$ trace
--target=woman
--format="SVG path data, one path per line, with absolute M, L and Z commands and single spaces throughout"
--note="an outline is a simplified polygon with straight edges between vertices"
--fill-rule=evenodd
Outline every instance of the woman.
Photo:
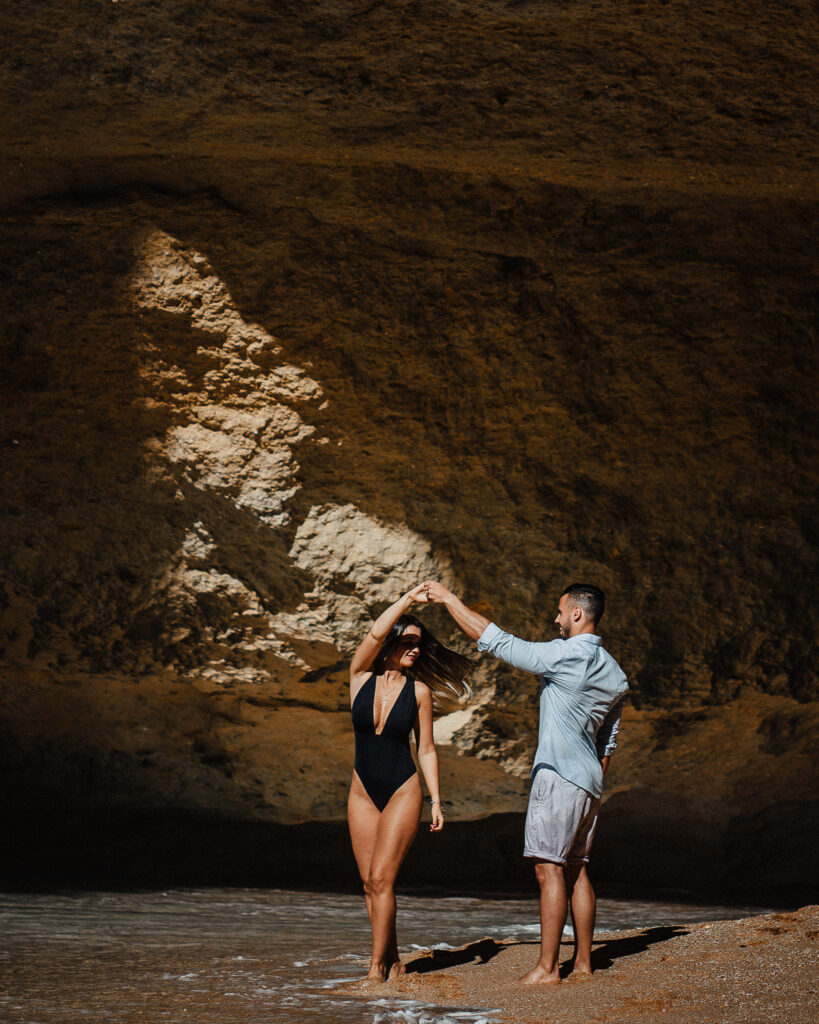
M 421 787 L 409 747 L 409 732 L 415 733 L 419 763 L 429 792 L 432 808 L 431 832 L 440 831 L 444 823 L 439 790 L 437 757 L 432 734 L 433 698 L 462 698 L 471 692 L 465 681 L 472 660 L 445 647 L 408 612 L 414 603 L 426 601 L 424 584 L 409 591 L 378 617 L 353 656 L 350 668 L 351 706 L 356 742 L 355 767 L 348 802 L 348 820 L 354 854 L 361 875 L 372 931 L 372 951 L 368 978 L 384 981 L 404 973 L 397 949 L 394 884 L 399 869 L 419 828 L 423 800 Z

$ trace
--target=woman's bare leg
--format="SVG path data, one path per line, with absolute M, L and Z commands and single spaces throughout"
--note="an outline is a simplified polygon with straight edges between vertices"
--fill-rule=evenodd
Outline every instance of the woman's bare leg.
M 348 800 L 348 823 L 354 855 L 364 889 L 368 917 L 372 923 L 371 901 L 368 886 L 372 858 L 375 848 L 381 816 L 358 778 L 354 773 Z
M 382 980 L 403 973 L 398 956 L 395 922 L 396 911 L 394 884 L 399 869 L 417 832 L 422 808 L 422 795 L 418 776 L 413 776 L 395 793 L 382 813 L 378 812 L 355 775 L 348 802 L 348 817 L 354 853 L 364 886 L 373 937 L 370 971 L 367 977 Z
M 363 883 L 373 935 L 373 944 L 369 977 L 383 979 L 401 973 L 395 928 L 395 908 L 394 885 L 396 876 L 417 831 L 422 803 L 421 789 L 417 776 L 413 776 L 393 796 L 382 814 L 377 811 L 358 778 L 354 776 L 348 803 L 348 817 L 354 853 Z
M 398 956 L 396 930 L 396 906 L 394 885 L 398 872 L 417 833 L 422 809 L 422 795 L 418 776 L 413 776 L 395 793 L 382 813 L 376 844 L 371 863 L 368 884 L 371 903 L 373 942 L 370 976 L 395 977 L 403 971 Z

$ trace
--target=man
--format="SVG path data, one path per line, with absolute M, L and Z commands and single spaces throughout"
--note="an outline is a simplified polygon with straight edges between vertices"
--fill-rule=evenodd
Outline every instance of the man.
M 574 973 L 591 974 L 591 952 L 596 906 L 595 894 L 586 871 L 602 793 L 604 775 L 616 743 L 621 712 L 628 685 L 621 667 L 603 648 L 595 629 L 604 611 L 605 595 L 595 585 L 573 583 L 561 594 L 556 619 L 561 639 L 542 643 L 527 642 L 514 637 L 462 603 L 458 598 L 435 580 L 425 582 L 427 600 L 444 604 L 456 623 L 484 650 L 521 670 L 536 673 L 540 682 L 540 712 L 538 744 L 532 771 L 532 786 L 526 820 L 524 855 L 533 859 L 540 890 L 541 946 L 539 963 L 520 980 L 527 984 L 548 984 L 560 981 L 557 957 L 570 901 L 575 931 Z

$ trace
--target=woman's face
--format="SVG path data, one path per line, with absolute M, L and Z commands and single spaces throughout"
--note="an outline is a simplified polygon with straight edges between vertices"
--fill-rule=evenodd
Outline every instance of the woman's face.
M 395 667 L 403 671 L 407 671 L 411 669 L 421 653 L 420 643 L 421 639 L 421 631 L 419 627 L 409 624 L 402 633 L 390 659 L 395 665 Z

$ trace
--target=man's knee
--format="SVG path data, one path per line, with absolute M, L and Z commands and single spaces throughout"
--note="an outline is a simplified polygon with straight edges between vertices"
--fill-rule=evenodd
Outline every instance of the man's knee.
M 548 861 L 538 860 L 535 864 L 535 871 L 536 877 L 542 888 L 545 885 L 551 885 L 558 881 L 563 882 L 564 876 L 564 865 Z

